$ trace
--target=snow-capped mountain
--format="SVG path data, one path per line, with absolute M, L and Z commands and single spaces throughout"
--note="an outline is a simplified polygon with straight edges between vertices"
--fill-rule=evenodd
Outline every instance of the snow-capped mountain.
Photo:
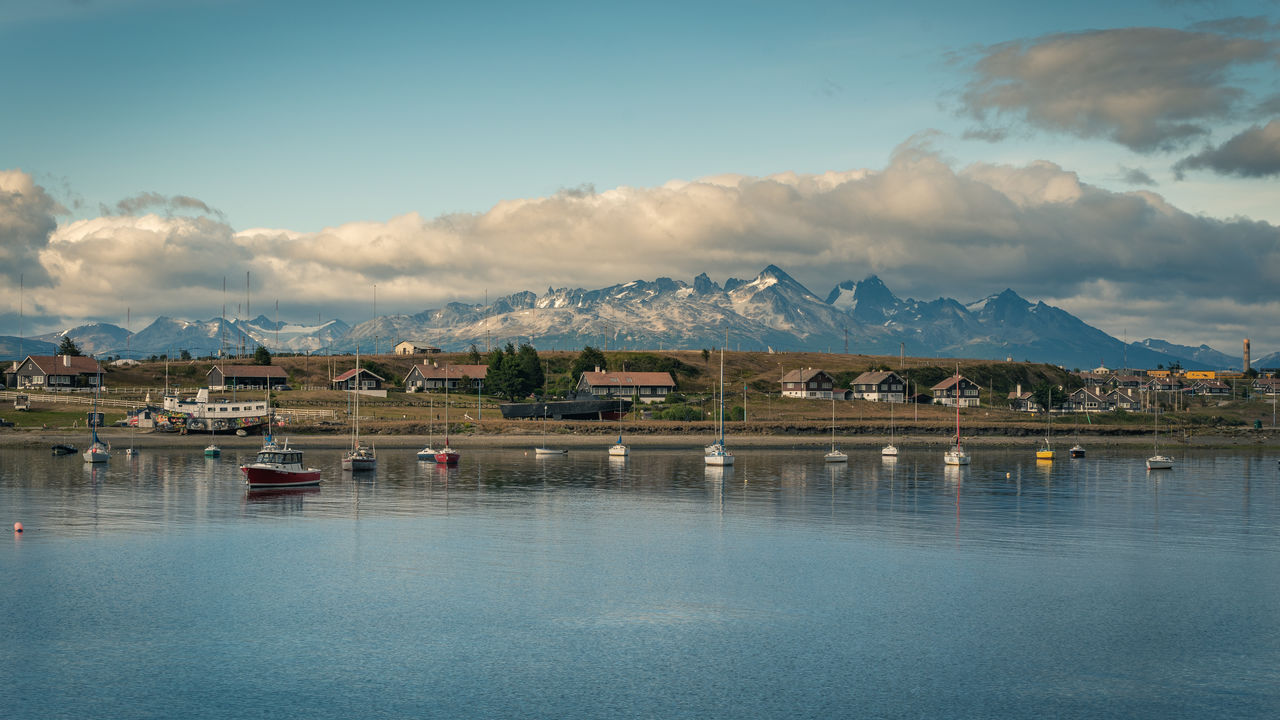
M 1182 360 L 1205 364 L 1214 368 L 1240 370 L 1243 362 L 1242 354 L 1232 356 L 1214 349 L 1204 344 L 1197 347 L 1179 345 L 1162 340 L 1149 338 L 1132 344 L 1134 346 L 1148 349 L 1178 358 Z
M 1009 289 L 965 305 L 951 298 L 924 300 L 898 298 L 877 276 L 840 283 L 823 299 L 772 264 L 750 279 L 730 278 L 721 286 L 702 273 L 690 283 L 669 278 L 637 280 L 600 289 L 550 288 L 540 295 L 529 291 L 516 292 L 485 305 L 454 303 L 412 314 L 384 315 L 350 326 L 340 320 L 314 324 L 277 323 L 261 316 L 249 321 L 183 321 L 162 317 L 127 340 L 133 356 L 188 351 L 198 356 L 243 346 L 248 351 L 260 344 L 273 351 L 337 351 L 388 352 L 398 341 L 409 340 L 453 350 L 532 341 L 539 349 L 578 349 L 587 344 L 603 348 L 692 349 L 728 346 L 745 350 L 809 350 L 877 354 L 1025 360 L 1055 363 L 1069 368 L 1166 366 L 1177 362 L 1187 369 L 1223 369 L 1239 365 L 1238 360 L 1207 347 L 1191 348 L 1152 339 L 1128 346 L 1061 309 L 1040 302 L 1032 303 Z M 115 326 L 86 326 L 65 332 L 95 354 L 124 352 L 126 335 L 109 330 Z

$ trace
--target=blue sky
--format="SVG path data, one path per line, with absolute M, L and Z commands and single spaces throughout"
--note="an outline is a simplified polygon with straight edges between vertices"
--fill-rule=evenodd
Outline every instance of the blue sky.
M 1275 310 L 1256 290 L 1275 280 L 1280 261 L 1262 258 L 1243 291 L 1190 294 L 1175 283 L 1164 300 L 1194 302 L 1230 318 L 1199 336 L 1212 314 L 1163 324 L 1147 317 L 1161 310 L 1161 294 L 1126 289 L 1123 277 L 1077 282 L 1020 284 L 1017 266 L 1005 275 L 962 269 L 926 283 L 932 241 L 973 237 L 970 224 L 932 226 L 878 239 L 850 226 L 864 250 L 844 253 L 839 229 L 819 222 L 830 248 L 803 253 L 814 233 L 726 231 L 751 225 L 739 218 L 712 232 L 692 232 L 676 247 L 744 248 L 709 267 L 706 253 L 637 257 L 648 246 L 614 234 L 621 249 L 602 266 L 534 273 L 504 244 L 534 234 L 539 252 L 569 261 L 584 247 L 578 230 L 565 226 L 579 206 L 490 234 L 503 203 L 551 205 L 566 194 L 601 194 L 587 223 L 603 236 L 621 232 L 607 220 L 635 206 L 606 195 L 620 187 L 655 192 L 671 184 L 728 176 L 751 179 L 889 170 L 904 148 L 921 148 L 957 176 L 976 165 L 1020 169 L 1022 184 L 1040 163 L 1112 199 L 1143 191 L 1185 215 L 1186 235 L 1172 226 L 1150 229 L 1151 243 L 1266 248 L 1280 220 L 1276 189 L 1280 152 L 1268 131 L 1280 111 L 1276 53 L 1280 7 L 1276 2 L 882 4 L 808 3 L 489 4 L 79 1 L 38 4 L 0 0 L 0 63 L 18 70 L 1 78 L 0 170 L 20 171 L 41 191 L 54 227 L 45 246 L 12 230 L 6 244 L 36 243 L 23 262 L 34 262 L 30 314 L 54 326 L 84 317 L 120 321 L 91 300 L 99 284 L 71 302 L 73 263 L 49 256 L 56 247 L 137 243 L 138 232 L 182 237 L 179 253 L 162 242 L 143 253 L 157 275 L 199 243 L 227 246 L 227 264 L 159 289 L 205 305 L 221 278 L 261 268 L 285 246 L 308 258 L 317 254 L 297 244 L 360 248 L 381 242 L 388 259 L 335 274 L 311 270 L 312 285 L 283 289 L 306 313 L 339 311 L 344 288 L 375 283 L 405 312 L 483 296 L 477 284 L 425 283 L 420 278 L 439 269 L 428 256 L 398 273 L 387 268 L 402 246 L 438 242 L 442 256 L 461 243 L 491 257 L 477 279 L 492 295 L 564 284 L 597 287 L 658 273 L 686 280 L 704 270 L 717 279 L 756 272 L 773 241 L 782 266 L 822 295 L 836 282 L 877 272 L 899 293 L 972 299 L 1007 287 L 1061 306 L 1114 333 L 1146 320 L 1152 336 L 1225 343 L 1256 314 Z M 1061 107 L 1053 95 L 1064 76 L 1062 95 L 1119 98 L 1090 107 Z M 743 194 L 722 212 L 777 215 Z M 1136 44 L 1153 49 L 1138 73 L 1123 47 Z M 1042 245 L 1014 247 L 1034 272 Z M 1109 53 L 1123 61 L 1089 73 L 1088 60 Z M 208 316 L 167 297 L 153 308 Z M 1204 270 L 1198 263 L 1168 268 L 1168 281 Z M 1149 75 L 1153 98 L 1126 109 Z M 1047 57 L 1061 68 L 1040 76 L 1026 69 Z M 1153 28 L 1171 31 L 1170 42 L 1127 31 Z M 1026 52 L 1001 66 L 1000 48 Z M 1237 146 L 1262 165 L 1243 169 Z M 245 238 L 256 229 L 271 229 L 274 240 Z M 1151 121 L 1134 130 L 1125 113 Z M 620 202 L 601 217 L 599 203 Z

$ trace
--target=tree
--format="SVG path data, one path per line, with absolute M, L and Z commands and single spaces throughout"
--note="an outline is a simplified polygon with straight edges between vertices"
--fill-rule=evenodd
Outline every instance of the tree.
M 535 389 L 543 386 L 546 380 L 544 370 L 536 350 L 531 344 L 523 344 L 516 355 L 517 372 L 520 379 L 521 396 L 526 395 Z
M 481 364 L 481 357 L 476 344 L 472 343 L 469 347 L 467 356 L 468 364 Z
M 256 349 L 253 356 L 254 364 L 259 365 L 272 365 L 272 356 L 265 346 L 259 345 Z
M 576 387 L 583 372 L 590 371 L 598 368 L 602 370 L 607 367 L 607 362 L 602 352 L 590 346 L 585 346 L 579 355 L 570 366 L 570 373 L 572 377 L 572 384 Z
M 184 361 L 191 361 L 192 357 L 189 350 L 183 349 L 180 354 L 180 359 Z
M 69 335 L 64 335 L 57 349 L 56 354 L 60 355 L 77 356 L 81 356 L 82 352 Z

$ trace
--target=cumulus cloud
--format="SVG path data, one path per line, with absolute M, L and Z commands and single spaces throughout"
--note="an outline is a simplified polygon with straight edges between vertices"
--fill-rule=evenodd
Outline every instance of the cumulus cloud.
M 970 137 L 1002 137 L 1001 124 L 1022 123 L 1034 128 L 1086 138 L 1107 139 L 1139 152 L 1176 149 L 1209 134 L 1214 124 L 1248 112 L 1249 91 L 1232 83 L 1238 71 L 1260 63 L 1273 63 L 1278 55 L 1275 41 L 1241 36 L 1241 28 L 1266 22 L 1260 19 L 1234 19 L 1228 29 L 1188 31 L 1163 28 L 1125 28 L 1060 34 L 998 44 L 981 49 L 971 64 L 973 78 L 960 95 L 960 113 L 979 122 Z
M 39 261 L 39 253 L 47 246 L 50 233 L 56 228 L 57 216 L 67 211 L 26 173 L 19 170 L 0 171 L 0 275 L 16 288 L 21 277 L 28 286 L 49 284 L 52 280 Z
M 981 162 L 958 169 L 931 148 L 924 135 L 900 146 L 884 168 L 766 176 L 725 175 L 648 187 L 563 191 L 550 196 L 504 201 L 484 212 L 427 218 L 411 213 L 384 221 L 354 222 L 307 233 L 283 229 L 233 230 L 219 219 L 205 217 L 107 216 L 68 223 L 53 231 L 39 258 L 55 282 L 41 300 L 60 309 L 67 323 L 102 314 L 112 302 L 143 316 L 209 317 L 220 308 L 222 277 L 229 277 L 238 303 L 246 270 L 251 272 L 255 307 L 279 298 L 282 320 L 322 314 L 357 321 L 370 317 L 373 284 L 377 284 L 378 312 L 415 312 L 444 304 L 551 286 L 597 288 L 634 279 L 673 277 L 688 280 L 705 270 L 716 279 L 751 276 L 770 263 L 779 265 L 821 295 L 838 282 L 877 273 L 902 297 L 976 299 L 1009 286 L 1033 299 L 1048 298 L 1109 330 L 1125 312 L 1146 317 L 1128 326 L 1134 336 L 1170 336 L 1163 329 L 1195 308 L 1220 308 L 1217 326 L 1244 325 L 1264 316 L 1280 275 L 1280 230 L 1265 222 L 1214 219 L 1183 212 L 1150 191 L 1112 192 L 1086 183 L 1070 170 L 1046 161 L 1016 166 Z M 1096 304 L 1102 287 L 1109 302 Z
M 1217 147 L 1211 147 L 1181 160 L 1173 166 L 1177 177 L 1182 180 L 1187 170 L 1207 169 L 1220 174 L 1254 178 L 1280 175 L 1280 120 L 1273 120 L 1264 126 L 1254 126 L 1240 133 Z

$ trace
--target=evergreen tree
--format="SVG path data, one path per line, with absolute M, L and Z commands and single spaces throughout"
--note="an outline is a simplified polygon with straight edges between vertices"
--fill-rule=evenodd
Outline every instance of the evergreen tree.
M 585 346 L 579 356 L 575 359 L 571 365 L 570 370 L 573 386 L 576 387 L 583 372 L 592 371 L 597 367 L 603 370 L 607 367 L 606 359 L 601 351 L 590 346 Z
M 56 354 L 60 355 L 77 356 L 81 356 L 82 352 L 69 335 L 64 335 L 57 349 Z
M 481 357 L 476 344 L 472 343 L 469 347 L 467 357 L 468 364 L 481 364 Z
M 523 344 L 515 357 L 520 383 L 521 396 L 526 395 L 538 389 L 542 388 L 546 380 L 544 370 L 536 350 L 532 345 Z
M 253 354 L 254 364 L 259 365 L 272 365 L 272 356 L 265 346 L 259 345 Z

